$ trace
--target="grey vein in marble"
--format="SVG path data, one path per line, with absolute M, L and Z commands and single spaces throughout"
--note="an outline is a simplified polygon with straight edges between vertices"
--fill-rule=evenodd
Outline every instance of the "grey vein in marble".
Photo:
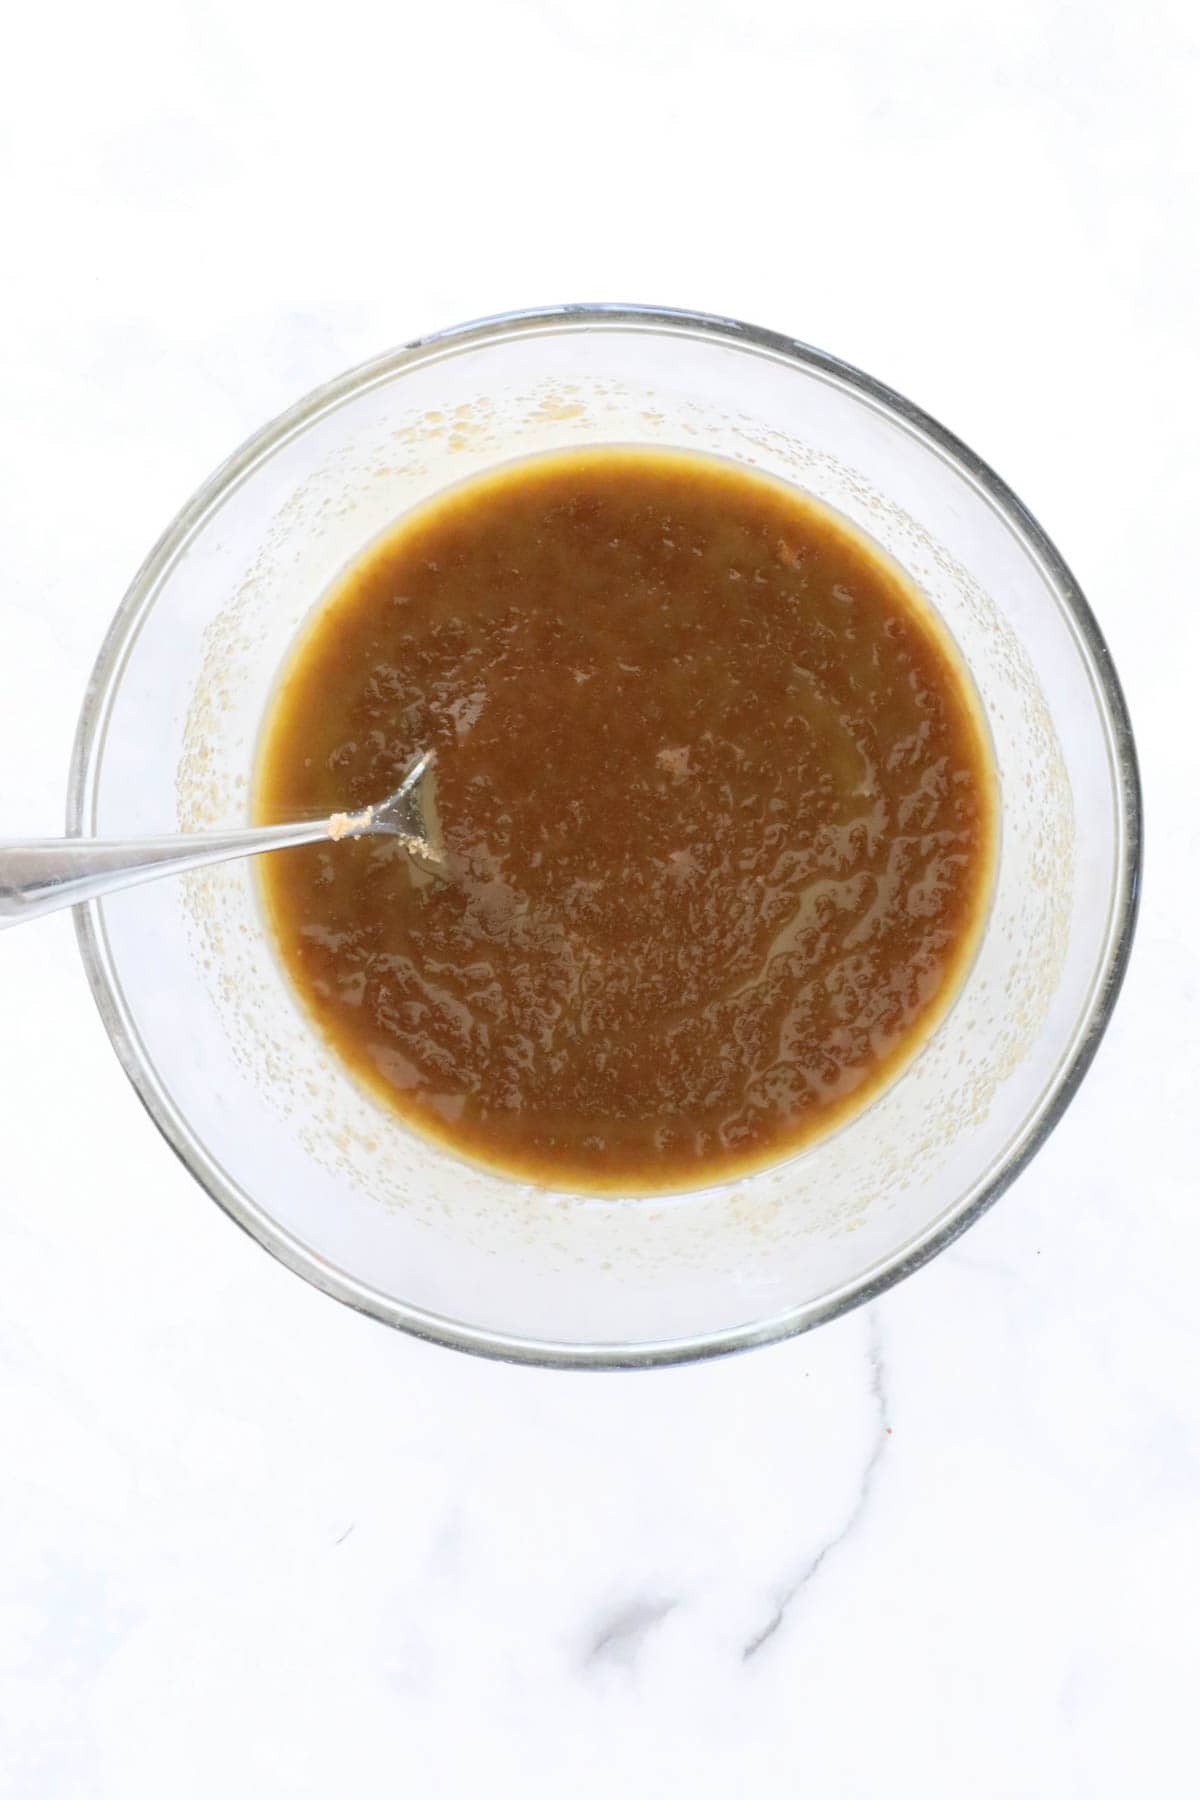
M 746 1640 L 742 1650 L 742 1661 L 749 1661 L 758 1654 L 780 1629 L 790 1608 L 799 1595 L 818 1574 L 831 1556 L 850 1536 L 864 1515 L 869 1504 L 875 1478 L 891 1434 L 881 1335 L 876 1313 L 868 1315 L 868 1346 L 869 1390 L 876 1414 L 876 1428 L 849 1514 L 838 1530 L 823 1543 L 782 1591 L 772 1612 L 761 1627 Z
M 582 1659 L 585 1668 L 609 1662 L 629 1669 L 634 1665 L 649 1634 L 680 1604 L 676 1598 L 663 1599 L 635 1599 L 611 1614 L 593 1635 Z

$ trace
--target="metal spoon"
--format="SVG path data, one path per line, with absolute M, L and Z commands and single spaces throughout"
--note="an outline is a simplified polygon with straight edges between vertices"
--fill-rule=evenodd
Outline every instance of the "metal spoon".
M 444 860 L 430 781 L 425 781 L 432 759 L 423 753 L 411 767 L 399 787 L 380 804 L 352 814 L 335 814 L 330 818 L 215 833 L 200 833 L 127 840 L 87 839 L 0 840 L 0 928 L 166 876 L 265 851 L 350 837 L 391 835 L 434 870 Z

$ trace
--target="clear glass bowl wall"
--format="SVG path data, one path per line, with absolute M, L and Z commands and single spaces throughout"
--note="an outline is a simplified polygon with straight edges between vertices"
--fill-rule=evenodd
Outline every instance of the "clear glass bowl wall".
M 1016 1172 L 1061 1112 L 1109 1015 L 1133 929 L 1139 837 L 1136 767 L 1120 692 L 1087 607 L 1054 549 L 1005 487 L 962 446 L 897 396 L 817 352 L 731 322 L 633 309 L 567 309 L 482 323 L 393 353 L 312 395 L 234 456 L 169 528 L 133 585 L 106 641 L 82 712 L 68 826 L 122 836 L 245 822 L 258 729 L 281 662 L 301 622 L 335 575 L 401 511 L 450 483 L 512 457 L 595 441 L 672 445 L 730 456 L 796 483 L 853 519 L 913 574 L 958 641 L 985 705 L 1001 786 L 1001 843 L 994 901 L 978 959 L 951 1013 L 921 1055 L 875 1104 L 833 1136 L 769 1171 L 672 1199 L 600 1200 L 536 1189 L 473 1168 L 411 1132 L 356 1086 L 301 1016 L 266 935 L 251 868 L 240 864 L 138 890 L 86 910 L 79 927 L 88 974 L 119 1054 L 160 1127 L 208 1191 L 272 1251 L 319 1286 L 389 1322 L 462 1347 L 538 1361 L 603 1365 L 670 1361 L 772 1339 L 827 1318 L 907 1272 L 967 1224 Z

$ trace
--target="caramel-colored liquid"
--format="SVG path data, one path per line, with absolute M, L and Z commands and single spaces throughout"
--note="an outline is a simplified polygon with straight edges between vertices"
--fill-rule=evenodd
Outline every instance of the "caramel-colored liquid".
M 301 635 L 265 724 L 254 808 L 260 821 L 357 809 L 388 794 L 418 751 L 433 751 L 449 879 L 430 878 L 389 838 L 284 851 L 259 862 L 267 908 L 285 966 L 306 1010 L 348 1065 L 406 1120 L 477 1162 L 560 1187 L 637 1192 L 698 1186 L 785 1156 L 864 1105 L 918 1048 L 953 996 L 977 940 L 990 888 L 996 819 L 991 765 L 975 699 L 944 633 L 902 573 L 844 521 L 795 490 L 717 459 L 676 452 L 604 447 L 526 460 L 460 486 L 403 518 L 338 581 Z

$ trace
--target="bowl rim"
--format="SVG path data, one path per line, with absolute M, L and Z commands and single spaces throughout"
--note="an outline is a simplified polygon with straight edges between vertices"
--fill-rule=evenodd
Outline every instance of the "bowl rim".
M 922 409 L 852 365 L 792 337 L 717 314 L 637 304 L 587 302 L 496 314 L 414 339 L 360 364 L 317 388 L 255 432 L 214 471 L 170 522 L 137 571 L 107 630 L 85 691 L 72 752 L 66 812 L 67 833 L 80 836 L 90 826 L 111 707 L 127 657 L 155 598 L 157 584 L 207 517 L 258 463 L 322 413 L 417 364 L 504 339 L 582 329 L 643 331 L 717 341 L 795 364 L 864 400 L 917 437 L 976 486 L 1037 563 L 1072 621 L 1091 671 L 1109 730 L 1116 791 L 1118 859 L 1106 947 L 1076 1039 L 1022 1134 L 947 1216 L 839 1288 L 761 1321 L 676 1339 L 568 1344 L 495 1332 L 408 1305 L 335 1267 L 274 1221 L 210 1156 L 162 1084 L 130 1014 L 109 948 L 100 901 L 75 908 L 76 933 L 90 989 L 117 1056 L 156 1127 L 193 1177 L 235 1222 L 286 1266 L 346 1305 L 425 1340 L 496 1359 L 556 1368 L 608 1369 L 675 1365 L 787 1339 L 871 1301 L 942 1251 L 994 1204 L 1042 1147 L 1074 1097 L 1109 1023 L 1127 970 L 1139 907 L 1143 850 L 1143 806 L 1137 756 L 1129 713 L 1107 644 L 1079 584 L 1041 525 L 991 467 Z

